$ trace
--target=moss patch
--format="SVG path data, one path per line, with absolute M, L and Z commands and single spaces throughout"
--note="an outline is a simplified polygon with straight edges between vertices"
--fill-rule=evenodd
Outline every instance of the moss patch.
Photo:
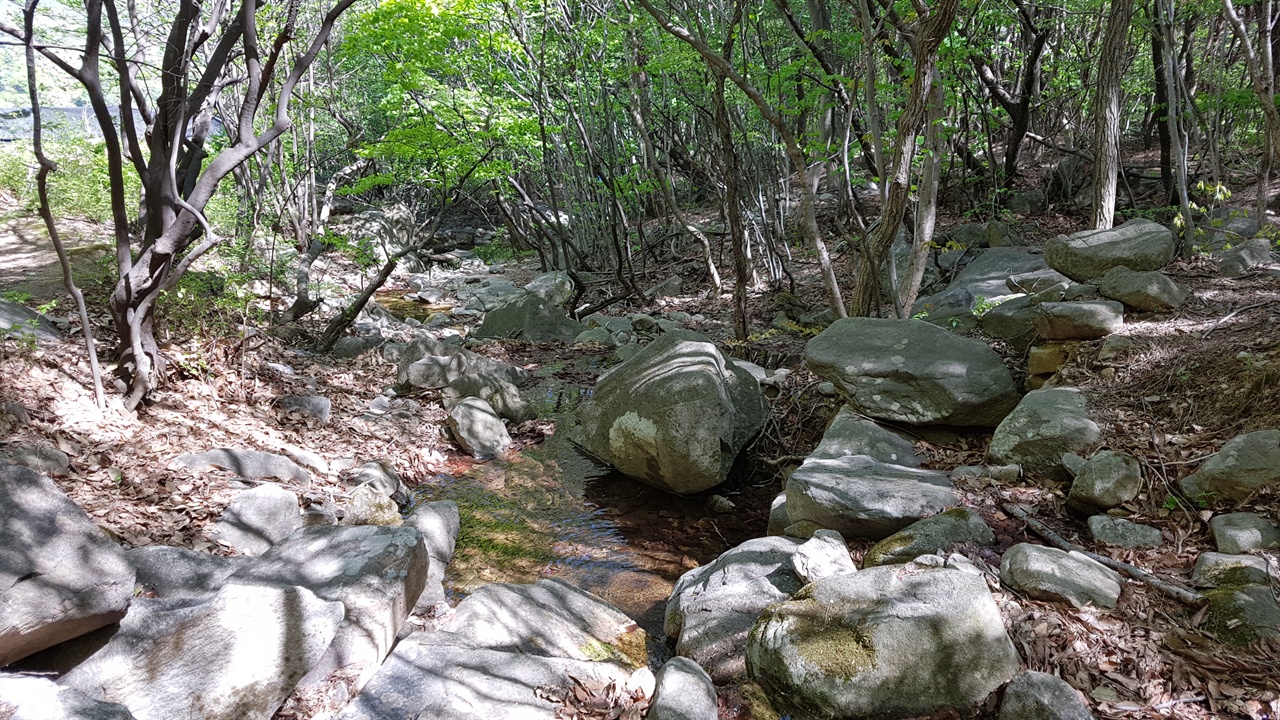
M 912 545 L 916 539 L 914 534 L 905 531 L 901 531 L 877 543 L 869 550 L 864 558 L 864 566 L 878 566 L 883 564 L 896 553 Z
M 816 600 L 808 599 L 784 603 L 778 607 L 778 615 L 789 617 L 792 624 L 789 632 L 796 638 L 795 647 L 804 661 L 815 667 L 828 676 L 850 679 L 876 666 L 875 648 L 869 635 L 859 622 L 851 622 L 848 618 L 834 616 Z
M 1251 644 L 1260 638 L 1240 606 L 1237 594 L 1239 587 L 1223 587 L 1203 593 L 1208 600 L 1208 611 L 1205 617 L 1205 629 L 1216 636 L 1225 644 L 1236 647 L 1241 647 Z

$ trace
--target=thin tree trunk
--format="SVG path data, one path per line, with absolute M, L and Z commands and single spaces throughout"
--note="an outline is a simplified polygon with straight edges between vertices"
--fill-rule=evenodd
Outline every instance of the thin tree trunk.
M 1120 122 L 1122 89 L 1120 84 L 1126 63 L 1125 55 L 1128 34 L 1132 16 L 1133 0 L 1113 0 L 1100 55 L 1096 94 L 1094 101 L 1094 124 L 1093 216 L 1092 224 L 1095 229 L 1109 229 L 1113 225 L 1118 174 L 1120 170 Z

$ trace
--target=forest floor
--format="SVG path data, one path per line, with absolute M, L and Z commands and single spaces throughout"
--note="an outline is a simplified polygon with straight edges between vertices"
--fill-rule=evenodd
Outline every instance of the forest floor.
M 177 454 L 215 447 L 247 447 L 288 454 L 306 450 L 328 458 L 390 458 L 410 486 L 438 485 L 443 477 L 470 476 L 498 491 L 521 458 L 478 467 L 442 435 L 444 412 L 431 395 L 393 399 L 394 414 L 371 418 L 368 405 L 394 383 L 395 367 L 373 352 L 349 361 L 309 355 L 225 319 L 171 341 L 175 371 L 153 405 L 137 416 L 124 412 L 113 393 L 104 412 L 95 408 L 82 344 L 71 340 L 29 348 L 0 343 L 0 402 L 19 402 L 31 412 L 30 425 L 0 423 L 0 439 L 53 444 L 71 458 L 70 472 L 54 480 L 107 531 L 127 545 L 168 544 L 225 553 L 206 532 L 237 491 L 228 477 L 196 476 L 167 464 Z M 1101 447 L 1122 450 L 1142 460 L 1146 485 L 1142 495 L 1122 508 L 1131 518 L 1160 528 L 1167 543 L 1150 551 L 1093 547 L 1083 523 L 1064 509 L 1066 486 L 1030 481 L 960 485 L 969 503 L 996 529 L 997 545 L 974 553 L 973 559 L 995 579 L 1001 553 L 1016 542 L 1044 542 L 999 506 L 1016 502 L 1070 540 L 1185 585 L 1197 553 L 1213 549 L 1206 522 L 1212 513 L 1180 499 L 1176 483 L 1231 437 L 1246 431 L 1280 426 L 1280 278 L 1262 271 L 1231 280 L 1218 277 L 1210 260 L 1194 257 L 1177 261 L 1165 271 L 1193 292 L 1177 312 L 1130 316 L 1121 332 L 1135 343 L 1126 360 L 1111 367 L 1095 363 L 1096 343 L 1082 343 L 1062 372 L 1063 381 L 1082 389 L 1103 432 Z M 1246 648 L 1221 644 L 1201 626 L 1205 617 L 1138 582 L 1128 581 L 1117 609 L 1075 608 L 1027 599 L 1001 589 L 992 582 L 1009 630 L 1028 667 L 1059 675 L 1084 693 L 1100 718 L 1280 718 L 1280 641 L 1265 641 Z M 782 469 L 761 461 L 719 490 L 740 504 L 734 523 L 684 509 L 680 536 L 653 551 L 668 575 L 703 562 L 752 534 L 763 535 L 769 500 L 782 487 Z M 765 460 L 809 452 L 838 405 L 816 391 L 817 379 L 799 366 L 771 402 L 772 418 L 751 452 Z M 34 220 L 0 204 L 0 290 L 30 293 L 32 304 L 63 294 L 55 259 L 40 247 L 43 230 Z M 566 363 L 560 348 L 514 342 L 491 345 L 486 352 L 555 379 L 563 386 L 589 386 L 600 364 Z M 989 434 L 959 433 L 919 440 L 934 468 L 983 463 Z M 710 321 L 701 329 L 728 340 L 730 298 L 704 295 L 666 300 L 666 308 L 705 315 Z M 771 357 L 794 365 L 807 338 L 780 331 L 734 350 L 749 359 Z M 290 393 L 319 393 L 333 400 L 333 419 L 327 423 L 276 410 L 274 399 Z M 1078 217 L 1053 215 L 1015 223 L 1014 231 L 1034 243 L 1084 226 Z M 797 294 L 820 307 L 821 288 L 812 263 L 796 258 Z M 555 427 L 546 420 L 524 424 L 513 433 L 522 449 L 537 447 Z M 318 499 L 345 491 L 337 464 L 306 489 Z M 767 292 L 751 296 L 752 328 L 767 328 L 774 312 Z M 617 526 L 633 547 L 651 542 L 652 531 L 634 518 Z M 1250 509 L 1280 518 L 1280 494 L 1254 497 Z M 529 576 L 544 571 L 548 558 L 533 553 L 515 563 Z M 95 245 L 105 233 L 85 222 L 75 242 Z M 498 582 L 523 575 L 472 568 L 479 579 Z M 532 276 L 536 268 L 520 263 L 507 265 L 513 282 Z M 1024 358 L 1007 346 L 996 345 L 1014 369 L 1025 366 Z M 106 356 L 105 318 L 95 314 L 100 351 Z M 91 252 L 81 255 L 86 278 L 96 260 Z M 872 543 L 850 542 L 856 561 Z M 655 521 L 671 514 L 661 508 L 647 508 Z M 960 220 L 944 217 L 942 230 Z

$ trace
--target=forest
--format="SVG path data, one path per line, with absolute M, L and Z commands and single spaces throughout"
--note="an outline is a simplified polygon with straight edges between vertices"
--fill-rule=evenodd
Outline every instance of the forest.
M 1270 182 L 1280 151 L 1280 11 L 1271 0 L 582 0 L 0 0 L 0 719 L 613 720 L 1280 718 L 1280 190 Z

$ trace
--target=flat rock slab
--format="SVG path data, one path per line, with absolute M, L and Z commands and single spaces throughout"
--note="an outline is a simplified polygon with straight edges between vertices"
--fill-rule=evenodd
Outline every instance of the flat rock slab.
M 846 537 L 882 539 L 923 518 L 934 515 L 958 503 L 959 498 L 952 489 L 949 477 L 942 473 L 881 463 L 867 456 L 849 456 L 831 459 L 807 459 L 789 478 L 786 487 L 787 514 L 792 523 L 808 521 L 820 527 L 835 530 Z
M 20 443 L 0 449 L 0 462 L 6 462 L 27 467 L 43 474 L 58 476 L 64 476 L 68 474 L 70 469 L 70 459 L 67 454 L 47 443 Z
M 400 643 L 365 688 L 338 716 L 337 720 L 554 720 L 558 705 L 544 698 L 538 689 L 567 688 L 573 677 L 626 683 L 631 671 L 613 664 L 546 657 L 473 647 L 448 632 L 414 633 Z
M 1160 546 L 1164 540 L 1161 531 L 1157 528 L 1106 515 L 1094 515 L 1088 519 L 1088 526 L 1093 539 L 1098 542 L 1109 545 L 1128 548 L 1151 548 Z
M 73 689 L 60 686 L 47 678 L 21 675 L 0 675 L 0 717 L 9 720 L 137 720 L 124 705 L 95 700 Z
M 744 656 L 748 634 L 760 613 L 771 604 L 787 599 L 802 586 L 792 567 L 792 557 L 802 542 L 791 538 L 768 537 L 749 540 L 723 554 L 711 563 L 689 571 L 677 580 L 666 608 L 664 631 L 668 637 L 677 641 L 676 653 L 696 661 L 719 683 L 739 681 L 747 677 Z
M 186 468 L 198 474 L 213 469 L 225 470 L 245 479 L 258 480 L 271 478 L 294 481 L 306 486 L 311 482 L 310 474 L 304 469 L 286 456 L 254 450 L 225 448 L 217 448 L 205 452 L 180 455 L 172 461 L 172 465 Z
M 560 309 L 533 293 L 522 293 L 512 297 L 486 313 L 484 321 L 472 331 L 473 336 L 480 338 L 501 338 L 520 339 L 532 342 L 571 342 L 584 328 L 580 323 L 570 318 Z
M 938 552 L 957 544 L 970 543 L 981 545 L 992 545 L 995 540 L 993 531 L 978 514 L 966 508 L 955 508 L 916 522 L 879 542 L 868 551 L 863 560 L 864 567 L 905 563 L 924 555 Z
M 130 603 L 134 586 L 134 570 L 125 558 L 123 550 L 109 539 L 86 514 L 47 478 L 26 467 L 0 463 L 0 666 L 121 619 Z
M 136 571 L 136 583 L 148 595 L 159 598 L 204 598 L 215 594 L 225 585 L 228 578 L 250 561 L 241 557 L 228 557 L 198 552 L 181 547 L 159 546 L 146 546 L 125 551 L 125 556 Z
M 303 588 L 281 588 L 229 585 L 207 601 L 173 600 L 138 600 L 108 644 L 58 682 L 96 699 L 125 705 L 138 720 L 170 720 L 181 717 L 196 720 L 267 720 L 320 658 L 334 636 L 343 615 L 342 603 L 326 602 Z
M 1087 450 L 1098 441 L 1101 434 L 1097 424 L 1089 417 L 1083 394 L 1073 388 L 1051 388 L 1029 392 L 996 429 L 988 452 L 997 462 L 1021 465 L 1025 472 L 1061 480 L 1068 475 L 1062 465 L 1062 458 L 1065 453 Z
M 1267 585 L 1269 581 L 1268 565 L 1266 559 L 1259 556 L 1204 552 L 1197 557 L 1191 576 L 1191 583 L 1197 587 L 1237 586 L 1252 584 Z
M 867 455 L 881 462 L 909 467 L 919 467 L 923 457 L 917 454 L 914 443 L 902 436 L 877 424 L 847 405 L 842 407 L 826 429 L 819 444 L 809 456 L 813 458 L 833 458 L 851 455 Z
M 25 306 L 7 299 L 0 298 L 0 336 L 8 336 L 18 338 L 26 336 L 33 337 L 38 340 L 56 340 L 62 336 L 55 325 L 45 316 Z
M 925 322 L 867 318 L 845 318 L 836 321 L 806 345 L 806 364 L 816 375 L 833 383 L 851 406 L 870 417 L 909 424 L 946 424 L 968 426 L 995 426 L 1016 405 L 1019 397 L 1008 370 L 998 355 L 980 340 L 957 336 Z
M 1081 283 L 1089 282 L 1103 275 L 1113 268 L 1122 266 L 1137 271 L 1159 271 L 1172 260 L 1175 248 L 1173 234 L 1169 229 L 1157 223 L 1139 218 L 1107 230 L 1094 230 L 1075 233 L 1069 236 L 1059 236 L 1045 244 L 1044 252 L 1048 266 Z
M 556 579 L 544 579 L 532 584 L 493 584 L 482 586 L 458 605 L 454 614 L 440 629 L 465 639 L 469 646 L 533 655 L 579 660 L 601 660 L 607 657 L 616 664 L 642 666 L 647 663 L 645 634 L 632 619 L 598 597 Z
M 747 659 L 752 678 L 773 691 L 769 694 L 817 717 L 865 720 L 926 716 L 946 707 L 966 707 L 980 702 L 1016 674 L 1020 660 L 982 576 L 951 569 L 914 566 L 906 573 L 899 567 L 878 567 L 816 581 L 794 599 L 769 607 L 752 630 Z
M 1268 585 L 1246 585 L 1220 588 L 1205 593 L 1209 599 L 1208 610 L 1205 617 L 1205 628 L 1227 643 L 1238 646 L 1246 645 L 1264 638 L 1280 638 L 1280 606 Z
M 1066 601 L 1077 608 L 1091 603 L 1100 607 L 1114 608 L 1120 595 L 1122 578 L 1118 573 L 1077 552 L 1068 553 L 1058 549 L 1023 543 L 1014 546 L 1005 552 L 1000 565 L 1000 578 L 1002 583 L 1011 589 L 1020 591 L 1035 599 L 1054 601 Z
M 1099 292 L 1102 296 L 1123 303 L 1126 307 L 1141 311 L 1150 311 L 1174 309 L 1182 305 L 1189 295 L 1188 291 L 1163 274 L 1155 271 L 1141 272 L 1131 270 L 1126 267 L 1115 267 L 1096 280 Z
M 314 675 L 306 679 L 305 685 L 338 668 L 349 668 L 360 671 L 358 684 L 367 680 L 390 649 L 403 622 L 416 603 L 426 581 L 429 560 L 422 538 L 414 527 L 352 526 L 313 526 L 300 529 L 235 574 L 230 582 L 280 587 L 299 586 L 307 589 L 323 600 L 340 602 L 345 608 L 345 617 L 324 659 L 316 666 Z
M 503 363 L 430 337 L 419 337 L 405 347 L 397 362 L 397 384 L 407 383 L 422 387 L 442 387 L 463 374 L 470 373 L 480 373 L 499 377 L 517 386 L 532 376 L 527 370 Z M 445 363 L 456 362 L 458 373 L 436 385 L 420 385 L 411 378 L 410 366 L 428 357 L 443 358 Z
M 243 491 L 236 496 L 214 525 L 211 534 L 213 538 L 243 555 L 254 556 L 263 554 L 275 543 L 285 538 L 303 524 L 297 496 L 290 490 L 275 485 L 265 484 L 258 487 Z

